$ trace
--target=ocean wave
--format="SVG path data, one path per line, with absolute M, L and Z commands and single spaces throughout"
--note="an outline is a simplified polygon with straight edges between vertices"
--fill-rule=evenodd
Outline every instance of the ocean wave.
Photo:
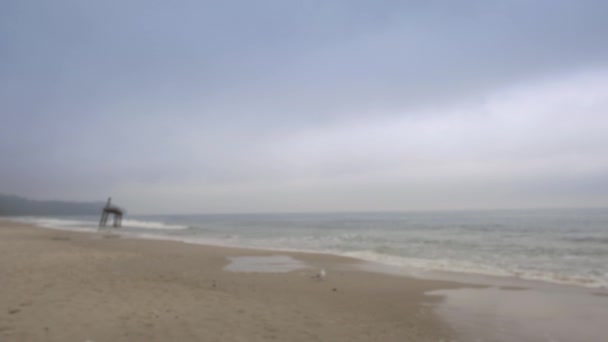
M 608 237 L 589 236 L 587 237 L 570 237 L 564 238 L 564 240 L 577 243 L 583 243 L 587 244 L 588 243 L 605 245 L 608 244 Z
M 592 288 L 608 288 L 608 278 L 600 275 L 596 276 L 586 275 L 574 275 L 545 271 L 524 269 L 515 265 L 513 267 L 501 268 L 473 262 L 442 259 L 429 259 L 402 257 L 393 255 L 380 254 L 375 251 L 368 250 L 355 252 L 335 253 L 345 256 L 386 265 L 406 268 L 411 270 L 449 272 L 504 277 L 511 277 L 567 285 L 582 286 Z
M 46 228 L 51 228 L 71 230 L 89 230 L 96 229 L 98 225 L 97 220 L 91 219 L 87 220 L 66 218 L 48 217 L 12 217 L 10 219 L 16 222 L 31 224 Z M 171 230 L 178 230 L 187 229 L 191 227 L 185 225 L 169 224 L 158 221 L 148 221 L 132 219 L 123 219 L 122 224 L 123 228 L 142 229 Z
M 166 230 L 179 230 L 191 228 L 189 226 L 185 225 L 169 224 L 158 221 L 147 221 L 131 219 L 124 219 L 122 222 L 124 227 L 129 228 L 153 229 Z
M 84 232 L 89 232 L 95 230 L 90 221 L 87 221 L 75 219 L 69 219 L 49 217 L 10 217 L 9 219 L 13 221 L 37 226 L 39 227 L 46 228 L 61 230 Z

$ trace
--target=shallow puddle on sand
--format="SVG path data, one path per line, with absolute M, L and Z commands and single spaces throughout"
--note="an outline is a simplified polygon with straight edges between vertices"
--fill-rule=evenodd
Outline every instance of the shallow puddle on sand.
M 251 256 L 229 257 L 230 262 L 231 263 L 224 267 L 225 270 L 233 272 L 256 272 L 279 273 L 283 273 L 301 269 L 310 268 L 310 265 L 286 255 L 272 255 L 270 256 Z
M 578 291 L 562 291 L 555 289 L 514 289 L 490 287 L 473 289 L 469 288 L 429 291 L 428 295 L 441 295 L 444 299 L 436 308 L 438 314 L 460 334 L 463 341 L 506 342 L 514 341 L 529 342 L 554 342 L 579 341 L 598 342 L 605 341 L 608 334 L 608 298 L 595 296 L 582 289 Z

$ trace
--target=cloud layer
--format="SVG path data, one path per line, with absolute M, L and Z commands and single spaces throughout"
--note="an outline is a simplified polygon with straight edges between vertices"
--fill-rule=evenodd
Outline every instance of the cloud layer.
M 607 169 L 608 47 L 606 43 L 608 7 L 604 1 L 516 1 L 489 3 L 485 1 L 448 2 L 444 1 L 309 1 L 304 4 L 288 1 L 181 1 L 170 5 L 158 2 L 7 1 L 0 5 L 0 118 L 1 190 L 39 198 L 100 199 L 111 193 L 134 212 L 184 212 L 390 210 L 570 206 L 602 206 L 608 203 Z

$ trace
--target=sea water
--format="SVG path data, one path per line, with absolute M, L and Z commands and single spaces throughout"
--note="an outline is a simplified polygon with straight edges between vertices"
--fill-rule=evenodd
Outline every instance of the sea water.
M 125 235 L 206 244 L 280 250 L 318 252 L 344 255 L 395 266 L 434 271 L 447 271 L 513 277 L 605 289 L 608 285 L 608 209 L 565 209 L 561 210 L 512 210 L 490 211 L 385 213 L 233 214 L 187 215 L 129 215 L 123 222 L 123 227 L 114 230 Z M 21 217 L 13 219 L 51 228 L 86 231 L 97 231 L 98 217 Z

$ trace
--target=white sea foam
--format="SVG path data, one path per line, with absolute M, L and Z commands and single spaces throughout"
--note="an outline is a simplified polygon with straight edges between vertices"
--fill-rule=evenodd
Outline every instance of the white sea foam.
M 11 217 L 10 220 L 23 223 L 35 225 L 41 227 L 55 229 L 74 231 L 89 231 L 93 230 L 92 226 L 90 221 L 79 220 L 75 219 L 69 219 L 50 217 Z
M 41 227 L 50 228 L 70 230 L 89 231 L 96 228 L 98 224 L 98 222 L 92 218 L 87 220 L 85 219 L 60 218 L 56 217 L 13 217 L 9 219 L 14 221 L 36 225 Z M 153 221 L 130 219 L 123 219 L 122 224 L 123 228 L 143 229 L 166 230 L 176 230 L 187 229 L 190 228 L 186 225 L 169 224 L 158 221 Z
M 123 226 L 129 228 L 155 229 L 162 230 L 177 230 L 186 229 L 190 228 L 186 225 L 168 224 L 162 222 L 156 221 L 147 221 L 131 219 L 124 219 L 122 222 Z
M 392 266 L 401 267 L 415 273 L 420 271 L 427 272 L 437 271 L 442 272 L 473 274 L 500 277 L 511 277 L 529 280 L 534 280 L 566 285 L 582 286 L 592 288 L 608 288 L 608 280 L 602 277 L 589 277 L 568 275 L 547 271 L 536 271 L 521 269 L 514 265 L 508 268 L 502 268 L 496 267 L 486 264 L 455 260 L 437 259 L 429 259 L 409 258 L 397 256 L 380 254 L 372 251 L 357 251 L 359 252 L 336 253 L 340 255 L 347 256 L 366 261 Z

